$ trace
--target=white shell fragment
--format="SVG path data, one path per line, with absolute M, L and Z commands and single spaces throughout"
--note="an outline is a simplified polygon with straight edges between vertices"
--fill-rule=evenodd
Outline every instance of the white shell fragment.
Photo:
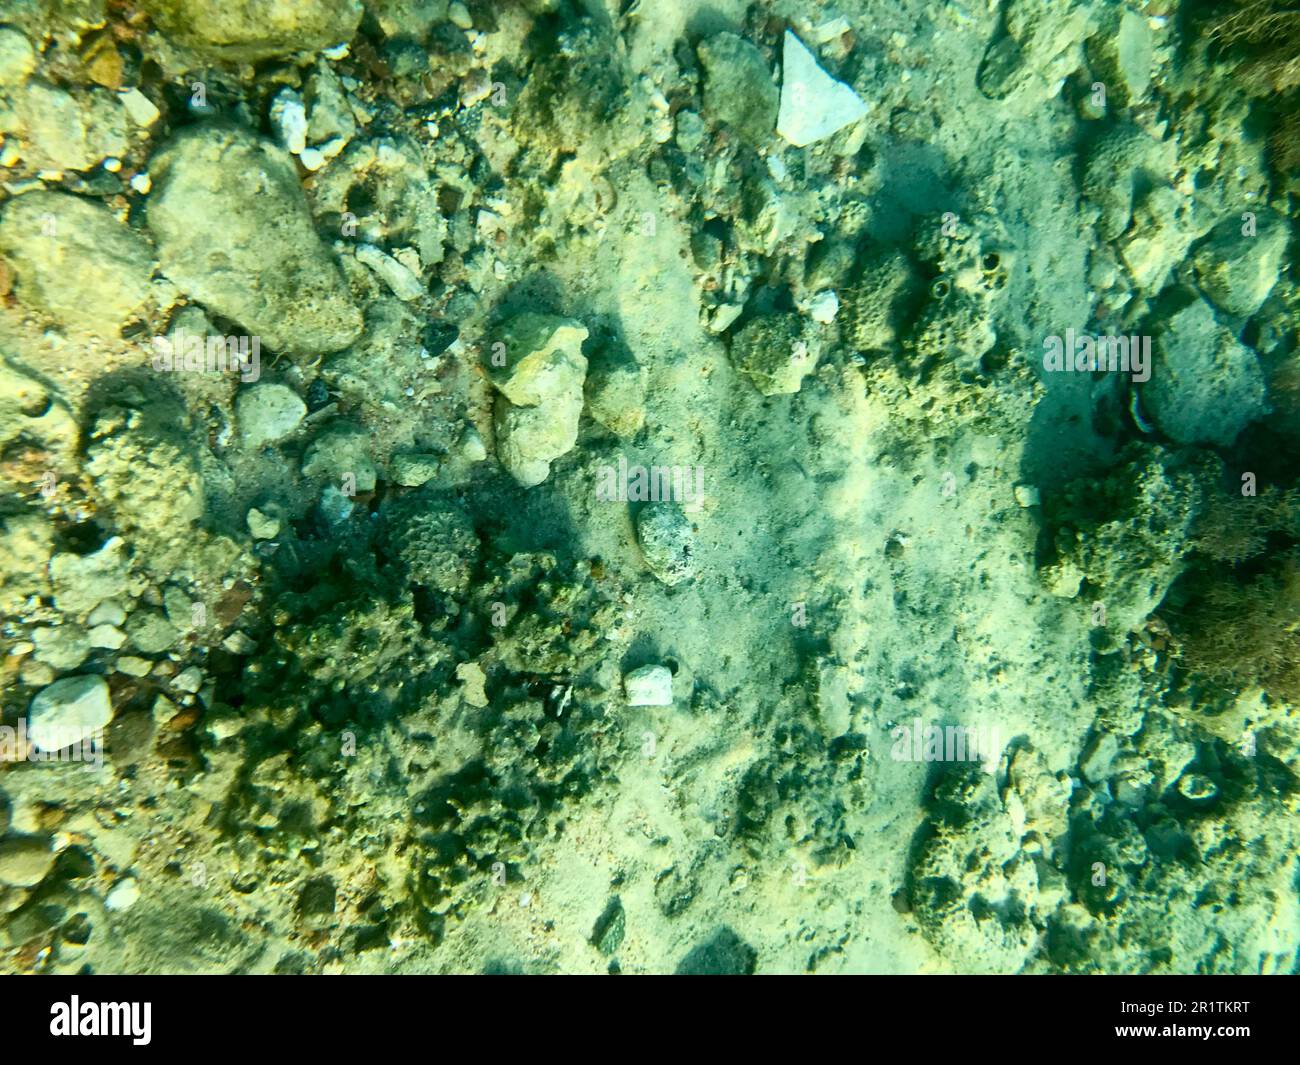
M 783 80 L 777 129 L 778 133 L 796 147 L 803 147 L 824 139 L 866 115 L 870 108 L 849 86 L 832 78 L 818 66 L 816 57 L 794 34 L 787 30 L 784 39 Z

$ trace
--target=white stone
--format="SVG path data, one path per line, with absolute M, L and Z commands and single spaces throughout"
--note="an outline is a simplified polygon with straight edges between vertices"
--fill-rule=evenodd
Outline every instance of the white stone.
M 256 642 L 242 632 L 237 630 L 224 640 L 222 645 L 229 653 L 240 655 L 251 654 L 256 648 Z
M 75 744 L 101 730 L 110 722 L 113 713 L 108 685 L 100 676 L 80 675 L 61 679 L 45 688 L 33 698 L 28 717 L 28 735 L 32 743 L 41 751 L 56 751 Z
M 849 86 L 832 78 L 819 67 L 815 56 L 788 29 L 785 34 L 783 57 L 783 81 L 777 130 L 784 138 L 796 147 L 803 147 L 824 139 L 866 115 L 870 108 Z
M 123 911 L 128 909 L 138 901 L 140 893 L 137 881 L 133 878 L 127 877 L 114 885 L 105 898 L 105 908 L 111 911 Z
M 1040 492 L 1036 486 L 1029 484 L 1017 484 L 1014 489 L 1015 497 L 1019 506 L 1023 508 L 1029 508 L 1040 504 Z
M 160 116 L 160 110 L 137 87 L 119 93 L 119 100 L 129 116 L 137 125 L 147 128 L 153 125 Z
M 305 107 L 302 100 L 293 90 L 285 88 L 278 93 L 272 103 L 269 118 L 281 145 L 293 155 L 300 155 L 306 147 L 306 141 L 308 124 Z
M 467 426 L 461 440 L 461 453 L 469 462 L 480 462 L 487 458 L 487 450 L 481 436 L 473 426 Z
M 256 540 L 272 540 L 279 533 L 281 526 L 280 519 L 273 514 L 268 514 L 256 508 L 250 508 L 246 516 L 246 522 L 250 532 Z
M 306 147 L 299 155 L 300 162 L 306 170 L 314 172 L 322 168 L 327 161 L 324 155 L 318 149 L 311 147 Z
M 673 704 L 672 685 L 672 674 L 667 667 L 660 665 L 647 665 L 634 670 L 624 676 L 624 686 L 629 706 L 667 706 Z
M 825 290 L 814 295 L 808 302 L 807 309 L 810 316 L 819 323 L 826 324 L 833 322 L 838 312 L 840 304 L 836 293 L 831 290 Z

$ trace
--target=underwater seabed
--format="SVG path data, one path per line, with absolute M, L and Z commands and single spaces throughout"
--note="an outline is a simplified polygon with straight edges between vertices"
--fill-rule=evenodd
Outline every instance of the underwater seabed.
M 294 0 L 7 0 L 0 14 L 0 965 L 8 973 L 940 973 L 1283 974 L 1299 972 L 1300 415 L 1295 238 L 1300 15 L 1275 0 L 1004 0 L 996 4 L 915 0 Z

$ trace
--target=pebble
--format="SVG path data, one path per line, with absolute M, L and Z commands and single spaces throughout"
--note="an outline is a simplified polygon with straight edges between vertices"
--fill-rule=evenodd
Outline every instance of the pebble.
M 279 533 L 281 526 L 280 519 L 273 515 L 267 514 L 256 508 L 250 508 L 246 516 L 246 521 L 250 532 L 255 539 L 264 540 L 274 539 Z
M 471 426 L 466 428 L 462 436 L 460 444 L 461 453 L 469 462 L 480 462 L 487 458 L 487 450 L 481 436 L 475 428 Z
M 120 656 L 115 663 L 116 671 L 127 676 L 138 678 L 146 676 L 150 671 L 152 664 L 149 660 L 135 656 Z
M 114 626 L 119 626 L 126 620 L 126 611 L 118 601 L 110 599 L 102 602 L 91 611 L 87 619 L 87 624 L 91 626 L 109 625 Z
M 127 625 L 127 630 L 134 647 L 145 654 L 157 654 L 165 651 L 172 647 L 179 636 L 179 632 L 163 615 L 153 611 L 138 610 L 131 617 Z
M 691 522 L 679 506 L 673 503 L 659 502 L 646 504 L 637 515 L 637 538 L 648 566 L 656 578 L 666 585 L 676 585 L 694 576 L 694 537 Z
M 439 467 L 438 455 L 415 453 L 403 453 L 394 456 L 392 462 L 392 472 L 395 483 L 407 487 L 418 487 L 426 483 L 437 475 Z
M 242 441 L 245 447 L 254 449 L 282 440 L 296 430 L 307 413 L 307 406 L 294 390 L 282 384 L 262 383 L 240 390 L 236 398 L 235 408 Z
M 838 313 L 840 304 L 837 294 L 831 290 L 826 290 L 815 294 L 809 302 L 807 307 L 809 315 L 818 323 L 827 324 L 833 322 Z
M 624 688 L 629 706 L 667 706 L 673 703 L 671 670 L 661 665 L 645 665 L 624 675 Z
M 112 720 L 113 713 L 108 685 L 100 676 L 80 675 L 61 679 L 46 687 L 33 698 L 28 714 L 28 734 L 32 743 L 42 751 L 58 750 L 77 743 L 104 728 Z
M 361 244 L 356 251 L 356 258 L 374 272 L 385 284 L 397 298 L 407 302 L 418 299 L 425 294 L 425 290 L 418 277 L 407 267 L 375 246 L 368 244 Z
M 160 110 L 137 87 L 119 93 L 119 100 L 130 118 L 139 126 L 147 128 L 152 126 L 160 116 Z
M 293 155 L 300 155 L 306 147 L 306 141 L 308 124 L 306 110 L 302 100 L 292 89 L 284 88 L 275 96 L 270 109 L 270 121 L 275 131 L 278 142 Z
M 1023 508 L 1029 508 L 1040 504 L 1040 491 L 1036 486 L 1029 484 L 1017 484 L 1014 489 L 1015 498 L 1019 506 Z
M 473 28 L 473 20 L 465 4 L 457 0 L 453 0 L 448 9 L 448 19 L 461 30 L 469 30 Z
M 128 877 L 115 884 L 105 898 L 105 908 L 111 911 L 119 912 L 127 910 L 137 902 L 140 896 L 140 890 L 137 882 L 134 878 Z
M 256 642 L 242 632 L 237 630 L 223 640 L 222 647 L 233 654 L 244 655 L 252 653 L 256 648 Z
M 191 666 L 184 670 L 173 679 L 173 686 L 182 691 L 192 694 L 197 693 L 202 686 L 204 679 L 202 672 L 197 666 Z

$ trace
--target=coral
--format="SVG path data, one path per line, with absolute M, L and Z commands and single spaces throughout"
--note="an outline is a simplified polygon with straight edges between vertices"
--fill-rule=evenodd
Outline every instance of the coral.
M 1238 73 L 1242 87 L 1258 95 L 1274 92 L 1284 92 L 1300 85 L 1300 10 L 1276 0 L 1233 0 L 1233 10 L 1224 15 L 1215 15 L 1209 30 L 1209 38 L 1241 57 Z
M 1234 692 L 1257 686 L 1274 698 L 1300 707 L 1300 552 L 1290 551 L 1273 561 L 1265 571 L 1239 584 L 1230 570 L 1219 569 L 1201 580 L 1196 595 L 1179 609 L 1167 612 L 1178 644 L 1181 663 L 1192 674 Z

